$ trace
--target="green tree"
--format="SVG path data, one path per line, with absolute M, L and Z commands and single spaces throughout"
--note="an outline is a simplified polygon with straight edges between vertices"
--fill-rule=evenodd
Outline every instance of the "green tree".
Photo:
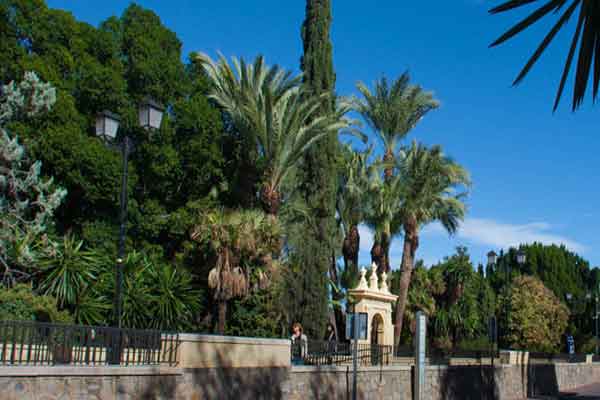
M 375 132 L 383 148 L 384 174 L 386 181 L 390 180 L 394 172 L 394 164 L 399 144 L 425 115 L 439 106 L 432 93 L 424 91 L 419 85 L 411 85 L 408 73 L 404 73 L 390 84 L 385 77 L 375 82 L 373 92 L 362 82 L 358 83 L 357 88 L 363 97 L 350 99 L 353 107 L 362 117 L 370 128 Z M 389 258 L 389 247 L 391 240 L 389 232 L 376 230 L 376 235 L 371 252 L 373 262 L 377 263 L 380 270 L 390 271 Z
M 37 261 L 38 252 L 44 250 L 49 244 L 45 234 L 51 224 L 54 213 L 66 194 L 65 189 L 54 187 L 52 179 L 45 180 L 41 176 L 41 163 L 28 158 L 24 147 L 18 143 L 17 136 L 11 137 L 6 129 L 6 125 L 12 120 L 23 118 L 31 118 L 43 111 L 48 111 L 55 101 L 55 91 L 50 85 L 40 82 L 36 73 L 25 73 L 25 79 L 17 85 L 14 81 L 3 87 L 0 105 L 0 261 L 2 268 L 2 282 L 9 287 L 16 281 L 29 279 Z
M 227 318 L 227 305 L 233 298 L 245 298 L 253 291 L 266 288 L 270 282 L 270 277 L 274 272 L 278 264 L 273 257 L 278 255 L 281 250 L 281 232 L 276 220 L 259 211 L 250 210 L 228 211 L 222 209 L 203 212 L 191 234 L 192 239 L 200 244 L 199 251 L 209 251 L 212 255 L 212 268 L 208 275 L 208 284 L 218 305 L 218 322 L 217 331 L 222 335 L 225 331 L 225 325 Z
M 519 276 L 513 280 L 513 287 L 510 298 L 510 318 L 508 322 L 509 332 L 507 338 L 513 348 L 552 352 L 560 352 L 561 338 L 567 326 L 569 315 L 568 309 L 559 300 L 539 279 L 531 276 Z
M 552 14 L 557 16 L 557 20 L 538 46 L 513 83 L 515 85 L 522 81 L 559 32 L 565 27 L 569 19 L 578 11 L 579 14 L 576 25 L 556 96 L 553 109 L 556 110 L 560 101 L 571 67 L 577 46 L 579 47 L 572 105 L 573 112 L 579 107 L 584 99 L 589 79 L 593 78 L 593 100 L 597 98 L 600 79 L 600 69 L 595 66 L 592 73 L 592 60 L 600 57 L 599 47 L 595 44 L 600 38 L 600 7 L 596 0 L 551 0 L 544 3 L 494 41 L 490 46 L 497 46 L 532 26 L 545 17 Z M 495 14 L 517 9 L 537 1 L 538 0 L 509 0 L 491 9 L 490 13 Z
M 451 234 L 457 230 L 460 221 L 464 218 L 465 206 L 463 199 L 467 193 L 462 189 L 470 184 L 469 174 L 465 169 L 443 154 L 442 149 L 438 146 L 429 149 L 424 146 L 414 143 L 402 152 L 397 164 L 399 172 L 396 178 L 402 182 L 399 197 L 400 205 L 396 218 L 400 221 L 404 235 L 404 242 L 401 268 L 402 272 L 395 312 L 395 343 L 399 345 L 404 313 L 416 252 L 419 246 L 419 231 L 425 225 L 432 222 L 438 222 Z
M 29 285 L 20 283 L 10 288 L 4 288 L 0 293 L 0 320 L 4 321 L 9 320 L 25 321 L 30 320 L 42 322 L 47 322 L 68 323 L 72 322 L 72 316 L 66 311 L 59 311 L 57 307 L 56 301 L 53 297 L 44 295 L 37 295 Z
M 282 199 L 280 190 L 282 184 L 307 150 L 320 140 L 330 135 L 336 135 L 339 130 L 348 126 L 349 122 L 344 117 L 345 107 L 323 116 L 320 110 L 322 100 L 331 96 L 326 94 L 316 97 L 307 95 L 299 86 L 300 78 L 295 77 L 276 66 L 272 67 L 266 66 L 262 57 L 257 57 L 253 64 L 247 64 L 242 60 L 233 59 L 234 69 L 222 56 L 217 63 L 207 56 L 199 54 L 199 58 L 203 64 L 212 84 L 211 97 L 228 113 L 237 129 L 247 136 L 254 138 L 264 160 L 266 172 L 263 181 L 260 195 L 263 208 L 269 215 L 278 215 Z
M 309 216 L 301 221 L 297 232 L 311 232 L 307 235 L 300 233 L 303 237 L 289 239 L 295 243 L 295 250 L 298 261 L 307 277 L 316 279 L 308 287 L 314 297 L 327 296 L 327 288 L 318 276 L 328 273 L 331 282 L 339 282 L 337 264 L 333 259 L 336 252 L 336 203 L 337 175 L 335 171 L 340 144 L 336 135 L 327 135 L 320 140 L 318 146 L 314 146 L 307 150 L 300 161 L 296 173 L 297 184 L 296 195 L 306 208 Z M 305 18 L 301 30 L 301 36 L 303 43 L 303 53 L 300 64 L 303 73 L 302 78 L 306 96 L 321 97 L 321 106 L 313 118 L 327 116 L 335 112 L 335 74 L 333 66 L 332 44 L 330 38 L 331 21 L 332 21 L 330 0 L 307 0 Z M 309 331 L 321 333 L 324 329 L 327 318 L 327 307 L 316 307 L 313 313 L 302 315 Z M 338 331 L 342 325 L 340 307 L 335 306 Z

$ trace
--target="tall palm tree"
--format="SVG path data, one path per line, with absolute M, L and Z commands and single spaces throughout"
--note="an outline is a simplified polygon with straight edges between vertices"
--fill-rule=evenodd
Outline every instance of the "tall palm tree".
M 362 82 L 357 83 L 357 88 L 363 98 L 352 98 L 350 102 L 354 110 L 358 112 L 377 136 L 383 147 L 384 177 L 388 182 L 393 175 L 394 156 L 400 143 L 426 114 L 439 106 L 439 102 L 433 98 L 433 93 L 424 91 L 419 85 L 411 85 L 407 71 L 390 83 L 385 76 L 375 82 L 373 92 Z M 374 193 L 375 201 L 371 223 L 375 230 L 374 242 L 371 251 L 372 261 L 376 263 L 380 271 L 385 270 L 389 272 L 389 250 L 391 238 L 390 230 L 386 231 L 387 223 L 386 215 L 390 215 L 390 199 L 383 193 Z
M 372 261 L 377 265 L 378 274 L 384 272 L 389 273 L 391 269 L 389 257 L 389 251 L 393 237 L 401 232 L 401 225 L 397 216 L 400 210 L 400 195 L 402 188 L 402 183 L 398 176 L 393 177 L 386 180 L 382 179 L 380 172 L 370 175 L 368 190 L 368 199 L 366 203 L 366 223 L 374 233 L 374 240 L 371 252 Z M 387 164 L 380 161 L 376 162 L 377 168 Z
M 336 208 L 338 216 L 338 222 L 343 234 L 342 253 L 344 261 L 344 267 L 346 271 L 353 270 L 358 274 L 358 260 L 360 243 L 359 224 L 363 222 L 365 218 L 365 204 L 367 200 L 369 176 L 373 173 L 373 166 L 368 164 L 372 153 L 371 147 L 364 151 L 355 151 L 350 146 L 346 146 L 342 152 L 342 165 L 338 181 L 338 189 L 336 199 Z
M 409 286 L 413 269 L 416 252 L 419 246 L 419 233 L 422 227 L 429 223 L 437 221 L 451 234 L 455 233 L 465 214 L 466 208 L 463 200 L 467 193 L 464 189 L 470 185 L 469 174 L 465 169 L 443 154 L 441 147 L 435 146 L 429 149 L 423 145 L 413 142 L 411 146 L 402 150 L 396 164 L 398 175 L 393 179 L 398 180 L 400 206 L 396 218 L 401 225 L 404 235 L 404 240 L 399 290 L 395 313 L 395 344 L 399 345 Z
M 201 214 L 198 222 L 192 230 L 191 235 L 192 239 L 205 247 L 205 249 L 214 254 L 214 267 L 209 271 L 208 281 L 209 287 L 213 290 L 214 298 L 218 305 L 218 333 L 224 333 L 228 301 L 234 298 L 246 297 L 252 290 L 264 288 L 268 285 L 270 275 L 276 265 L 272 255 L 279 253 L 281 248 L 281 235 L 280 228 L 276 220 L 269 218 L 262 211 L 248 210 L 233 211 L 223 210 L 211 210 Z
M 204 54 L 199 54 L 198 59 L 202 64 L 212 84 L 211 97 L 230 115 L 233 123 L 241 133 L 255 140 L 259 153 L 263 157 L 266 167 L 260 194 L 263 208 L 269 215 L 277 215 L 281 204 L 281 185 L 305 152 L 318 141 L 328 135 L 335 135 L 340 129 L 347 128 L 351 122 L 342 116 L 348 111 L 347 106 L 340 106 L 335 112 L 323 114 L 322 103 L 329 94 L 318 96 L 308 95 L 300 86 L 301 76 L 292 77 L 291 73 L 284 70 L 277 66 L 267 67 L 262 56 L 257 57 L 252 65 L 233 57 L 233 68 L 222 55 L 217 62 Z
M 357 83 L 357 89 L 362 94 L 362 99 L 356 98 L 352 99 L 353 108 L 360 114 L 369 126 L 376 134 L 384 148 L 384 161 L 389 163 L 393 162 L 394 155 L 400 142 L 428 112 L 439 107 L 439 102 L 433 98 L 433 93 L 424 91 L 420 86 L 410 84 L 409 74 L 405 72 L 390 84 L 385 76 L 375 82 L 373 92 L 362 82 Z M 393 168 L 388 165 L 385 169 L 385 176 L 388 180 L 393 174 Z
M 557 16 L 557 21 L 546 35 L 514 81 L 514 85 L 520 83 L 540 57 L 561 29 L 565 26 L 572 15 L 578 11 L 577 21 L 555 99 L 553 110 L 557 109 L 569 74 L 576 49 L 579 45 L 579 51 L 574 86 L 574 91 L 572 103 L 572 111 L 576 110 L 583 101 L 590 76 L 593 77 L 593 100 L 597 98 L 600 80 L 600 3 L 596 0 L 544 0 L 541 5 L 507 31 L 491 44 L 491 47 L 498 45 L 511 38 L 550 14 Z M 509 0 L 491 9 L 490 13 L 494 14 L 508 11 L 534 3 L 539 0 Z M 591 68 L 593 58 L 594 62 L 593 73 Z M 563 8 L 565 12 L 559 13 Z

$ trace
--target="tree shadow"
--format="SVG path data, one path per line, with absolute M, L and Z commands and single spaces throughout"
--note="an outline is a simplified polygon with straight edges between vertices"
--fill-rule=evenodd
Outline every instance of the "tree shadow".
M 541 396 L 555 396 L 559 394 L 558 381 L 556 371 L 556 366 L 552 363 L 532 363 L 530 360 L 527 365 L 527 395 L 531 398 L 535 398 Z
M 491 366 L 480 364 L 481 365 L 446 366 L 441 374 L 440 382 L 441 399 L 485 400 L 499 400 L 499 395 L 494 372 Z
M 186 389 L 193 391 L 190 395 L 192 399 L 239 400 L 277 400 L 282 398 L 282 384 L 289 376 L 289 367 L 262 367 L 252 368 L 216 367 L 214 368 L 197 368 L 185 370 L 184 384 L 190 387 Z M 219 353 L 217 357 L 217 365 L 231 365 L 230 361 L 226 355 Z

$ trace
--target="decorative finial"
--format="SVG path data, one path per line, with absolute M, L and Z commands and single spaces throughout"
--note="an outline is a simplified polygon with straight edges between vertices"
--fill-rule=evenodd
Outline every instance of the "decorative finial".
M 357 287 L 357 289 L 361 290 L 365 290 L 369 288 L 368 287 L 366 279 L 366 270 L 363 265 L 360 271 L 360 278 L 359 283 Z
M 380 291 L 384 293 L 388 294 L 390 293 L 389 288 L 387 282 L 387 275 L 385 271 L 384 271 L 381 276 L 381 286 Z
M 371 273 L 369 285 L 369 289 L 374 291 L 378 291 L 379 289 L 379 285 L 377 271 L 377 265 L 373 262 L 371 268 Z

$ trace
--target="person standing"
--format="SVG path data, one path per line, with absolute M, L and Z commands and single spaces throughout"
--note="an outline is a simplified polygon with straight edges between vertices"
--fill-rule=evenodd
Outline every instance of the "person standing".
M 291 338 L 292 344 L 292 363 L 295 365 L 302 365 L 307 354 L 308 342 L 307 336 L 303 332 L 302 326 L 299 322 L 295 322 L 292 326 L 292 334 Z

